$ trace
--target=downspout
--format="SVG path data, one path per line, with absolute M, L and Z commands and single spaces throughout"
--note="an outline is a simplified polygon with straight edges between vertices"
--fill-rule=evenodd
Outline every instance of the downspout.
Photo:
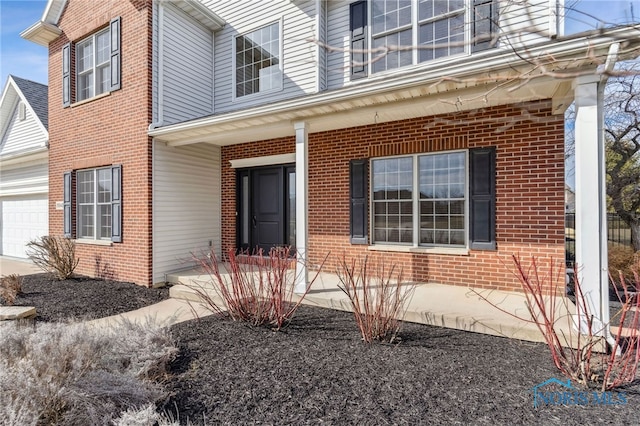
M 149 131 L 162 126 L 164 123 L 163 117 L 164 113 L 164 8 L 160 1 L 158 4 L 158 53 L 157 57 L 158 77 L 158 85 L 157 89 L 158 97 L 158 115 L 157 121 L 151 123 L 148 128 Z
M 598 191 L 600 210 L 600 241 L 601 245 L 600 250 L 600 263 L 601 267 L 600 276 L 600 310 L 602 322 L 606 328 L 604 331 L 607 342 L 613 348 L 616 342 L 611 333 L 610 328 L 609 287 L 608 254 L 607 238 L 603 238 L 607 233 L 608 225 L 607 221 L 606 192 L 606 164 L 604 144 L 605 143 L 604 132 L 604 110 L 603 103 L 605 86 L 609 75 L 613 70 L 618 59 L 618 55 L 620 44 L 617 42 L 610 45 L 606 60 L 602 70 L 601 80 L 598 86 L 597 98 L 598 118 L 598 142 L 600 146 L 599 153 L 601 157 L 599 161 L 601 177 Z M 616 350 L 620 353 L 620 347 Z
M 148 128 L 149 132 L 154 129 L 163 125 L 164 95 L 163 96 L 164 76 L 163 58 L 164 56 L 164 9 L 161 2 L 158 2 L 158 48 L 157 56 L 158 78 L 157 82 L 158 86 L 158 117 L 157 121 L 151 123 Z M 156 189 L 155 171 L 156 165 L 156 149 L 155 139 L 154 137 L 151 145 L 152 149 L 151 169 L 152 177 L 152 194 L 151 198 L 152 208 L 152 225 L 152 254 L 151 258 L 152 276 L 152 286 L 155 274 L 154 255 L 156 251 L 153 246 L 155 242 L 156 228 L 155 216 L 156 206 L 156 199 L 155 195 Z M 167 275 L 165 272 L 164 277 L 164 282 L 167 283 Z

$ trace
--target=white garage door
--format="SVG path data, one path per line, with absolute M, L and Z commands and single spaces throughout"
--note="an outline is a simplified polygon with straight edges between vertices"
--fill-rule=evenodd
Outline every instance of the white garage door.
M 20 197 L 6 197 L 0 198 L 0 208 L 2 220 L 0 228 L 0 233 L 2 251 L 1 255 L 23 258 L 27 257 L 25 250 L 28 242 L 38 237 L 48 234 L 48 202 L 46 193 L 41 195 Z

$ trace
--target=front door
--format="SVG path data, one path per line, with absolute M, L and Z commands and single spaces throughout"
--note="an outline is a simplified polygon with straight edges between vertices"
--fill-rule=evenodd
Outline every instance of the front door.
M 255 251 L 262 250 L 263 254 L 268 254 L 272 247 L 293 246 L 295 240 L 295 212 L 295 170 L 293 166 L 270 166 L 257 168 L 240 170 L 238 174 L 238 247 L 243 250 Z

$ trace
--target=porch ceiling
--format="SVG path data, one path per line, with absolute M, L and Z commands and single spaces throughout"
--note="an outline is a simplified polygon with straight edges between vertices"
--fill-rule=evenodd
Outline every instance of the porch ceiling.
M 606 57 L 609 47 L 614 41 L 625 40 L 629 49 L 629 35 L 620 29 L 591 39 L 586 37 L 574 38 L 543 45 L 525 52 L 501 51 L 467 57 L 425 70 L 408 70 L 401 74 L 375 76 L 346 88 L 311 95 L 244 110 L 226 113 L 150 130 L 150 136 L 174 146 L 204 142 L 221 146 L 295 135 L 293 122 L 304 121 L 308 123 L 310 132 L 317 132 L 474 109 L 531 100 L 552 99 L 554 112 L 561 114 L 573 100 L 572 80 L 579 75 L 593 74 Z M 634 37 L 633 49 L 639 49 L 638 28 L 632 29 Z

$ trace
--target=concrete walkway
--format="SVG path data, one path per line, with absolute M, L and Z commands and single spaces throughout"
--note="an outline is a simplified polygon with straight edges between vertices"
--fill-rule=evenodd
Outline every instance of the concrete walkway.
M 163 326 L 170 326 L 174 324 L 211 315 L 211 311 L 207 309 L 200 303 L 178 298 L 170 298 L 160 302 L 132 311 L 117 315 L 88 321 L 88 324 L 98 326 L 105 326 L 116 325 L 120 322 L 127 321 L 142 323 L 152 320 Z
M 0 256 L 0 276 L 7 276 L 12 274 L 25 275 L 40 273 L 44 272 L 39 267 L 33 264 L 30 260 L 14 258 L 10 257 Z
M 530 318 L 526 305 L 524 295 L 520 293 L 492 290 L 474 289 L 465 287 L 436 284 L 418 284 L 408 304 L 405 320 L 413 322 L 524 340 L 539 342 L 545 341 L 535 325 L 515 318 L 506 312 L 525 318 Z M 321 273 L 313 284 L 309 293 L 304 300 L 304 304 L 347 311 L 351 311 L 348 298 L 338 287 L 339 281 L 337 274 Z M 169 281 L 175 283 L 170 290 L 171 297 L 196 302 L 200 299 L 194 286 L 202 288 L 210 295 L 216 295 L 208 289 L 212 289 L 208 275 L 201 275 L 196 269 L 168 276 Z M 568 336 L 570 332 L 568 326 L 573 305 L 565 299 L 568 304 L 560 303 L 555 318 L 563 318 L 559 322 L 559 327 L 564 334 Z

